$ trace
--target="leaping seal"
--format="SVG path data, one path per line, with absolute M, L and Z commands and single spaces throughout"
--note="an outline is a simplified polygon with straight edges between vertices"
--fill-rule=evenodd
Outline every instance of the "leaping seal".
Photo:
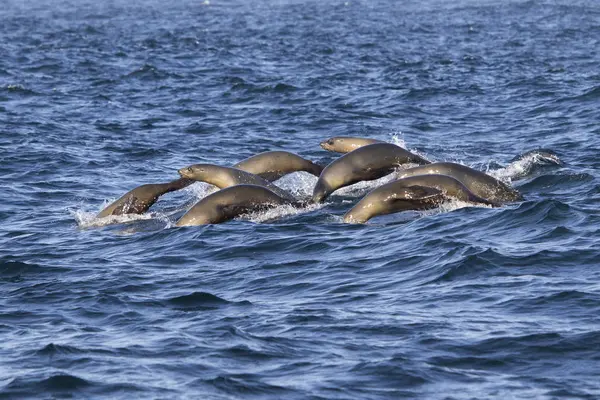
M 449 162 L 443 162 L 439 163 L 435 163 L 399 171 L 398 178 L 402 178 L 419 175 L 434 174 L 440 174 L 450 176 L 458 180 L 476 195 L 491 201 L 499 203 L 524 200 L 522 196 L 517 190 L 510 187 L 504 183 L 482 172 L 463 165 Z
M 189 226 L 209 224 L 216 224 L 230 220 L 244 213 L 266 209 L 281 205 L 293 204 L 289 200 L 282 198 L 272 191 L 262 186 L 243 184 L 226 188 L 209 195 L 202 199 L 177 221 L 176 226 Z
M 346 153 L 350 152 L 359 148 L 370 144 L 379 143 L 385 143 L 385 142 L 375 139 L 355 137 L 341 137 L 333 137 L 326 140 L 320 143 L 320 146 L 324 149 L 331 152 Z
M 344 215 L 344 222 L 351 223 L 363 223 L 376 216 L 410 210 L 419 210 L 433 208 L 449 197 L 468 202 L 479 203 L 495 206 L 498 205 L 474 194 L 457 179 L 444 175 L 438 175 L 434 174 L 408 177 L 385 184 L 373 190 L 366 195 L 350 210 Z
M 289 193 L 266 180 L 258 176 L 236 168 L 220 166 L 212 164 L 196 164 L 180 169 L 178 172 L 182 177 L 211 184 L 223 189 L 227 187 L 243 184 L 251 184 L 266 187 L 281 197 L 291 200 L 295 200 Z
M 318 177 L 324 168 L 293 153 L 285 151 L 267 151 L 248 158 L 237 163 L 233 167 L 256 175 L 271 182 L 276 180 L 289 173 L 300 171 L 304 171 Z
M 389 174 L 402 164 L 412 163 L 421 164 L 429 164 L 429 161 L 398 146 L 390 143 L 376 143 L 361 147 L 335 160 L 326 167 L 321 174 L 317 182 L 313 192 L 313 201 L 319 203 L 323 201 L 332 193 L 338 189 L 361 181 L 374 180 Z
M 136 187 L 125 194 L 120 198 L 102 210 L 96 217 L 101 218 L 113 215 L 132 214 L 141 214 L 148 210 L 158 199 L 162 195 L 166 193 L 182 189 L 194 183 L 194 180 L 182 178 L 170 182 L 159 184 L 147 184 Z

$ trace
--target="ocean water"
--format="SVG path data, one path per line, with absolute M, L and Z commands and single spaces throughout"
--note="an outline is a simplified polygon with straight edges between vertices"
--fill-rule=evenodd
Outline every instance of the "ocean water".
M 49 0 L 4 0 L 0 12 L 0 398 L 404 399 L 593 399 L 600 398 L 600 4 L 596 1 L 519 1 L 267 0 L 263 1 Z M 450 201 L 434 211 L 398 213 L 374 219 L 363 225 L 342 224 L 341 217 L 364 193 L 392 177 L 339 190 L 324 204 L 303 208 L 283 207 L 210 226 L 175 228 L 175 219 L 212 189 L 200 183 L 162 197 L 148 215 L 95 219 L 96 212 L 137 185 L 175 180 L 178 168 L 200 162 L 229 165 L 264 150 L 288 150 L 324 164 L 337 156 L 318 147 L 321 140 L 338 135 L 370 137 L 396 143 L 435 161 L 455 161 L 489 172 L 520 190 L 526 200 L 494 209 Z M 297 172 L 276 182 L 300 197 L 309 197 L 317 178 Z M 540 148 L 553 150 L 562 162 L 537 151 L 514 161 L 514 157 Z

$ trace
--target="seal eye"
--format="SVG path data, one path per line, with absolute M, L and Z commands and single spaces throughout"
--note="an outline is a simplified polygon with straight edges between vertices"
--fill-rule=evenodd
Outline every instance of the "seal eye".
M 191 167 L 189 167 L 187 168 L 188 172 L 193 173 L 193 168 Z
M 334 143 L 335 142 L 331 139 L 327 141 L 328 146 L 329 145 L 333 145 Z

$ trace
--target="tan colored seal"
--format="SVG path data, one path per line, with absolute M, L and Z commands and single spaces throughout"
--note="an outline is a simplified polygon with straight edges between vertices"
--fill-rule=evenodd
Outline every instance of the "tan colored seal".
M 346 153 L 350 152 L 359 148 L 370 144 L 379 143 L 383 143 L 385 142 L 375 139 L 355 137 L 346 137 L 340 136 L 330 138 L 320 143 L 320 146 L 324 149 L 331 152 Z
M 457 179 L 444 175 L 421 175 L 400 179 L 383 185 L 371 191 L 365 196 L 349 211 L 344 215 L 344 222 L 355 223 L 363 223 L 376 216 L 410 210 L 419 210 L 433 208 L 449 197 L 468 202 L 485 204 L 495 206 L 496 204 L 478 196 L 473 193 Z
M 295 200 L 289 193 L 266 180 L 258 176 L 236 168 L 220 166 L 212 164 L 196 164 L 180 169 L 178 172 L 182 177 L 208 183 L 216 186 L 221 189 L 232 186 L 243 184 L 251 184 L 265 187 L 282 197 L 291 200 Z
M 300 171 L 307 172 L 318 177 L 324 168 L 293 153 L 285 151 L 268 151 L 250 157 L 237 163 L 233 167 L 259 176 L 271 182 L 276 180 L 287 174 Z
M 448 162 L 441 162 L 416 167 L 399 171 L 398 178 L 402 178 L 420 175 L 431 174 L 440 174 L 450 176 L 458 180 L 476 195 L 493 202 L 499 203 L 524 200 L 522 196 L 519 192 L 493 177 L 482 172 L 460 164 Z
M 279 196 L 272 191 L 262 186 L 243 184 L 225 188 L 207 196 L 202 199 L 185 214 L 180 219 L 176 224 L 178 226 L 189 226 L 209 224 L 215 224 L 227 221 L 245 213 L 271 208 L 280 205 L 292 204 L 290 201 Z
M 427 164 L 430 162 L 398 146 L 390 143 L 376 143 L 361 147 L 337 159 L 331 163 L 324 169 L 319 178 L 313 192 L 313 201 L 319 203 L 325 200 L 331 193 L 340 188 L 362 181 L 375 180 L 393 172 L 396 168 L 403 164 L 411 163 L 420 164 Z

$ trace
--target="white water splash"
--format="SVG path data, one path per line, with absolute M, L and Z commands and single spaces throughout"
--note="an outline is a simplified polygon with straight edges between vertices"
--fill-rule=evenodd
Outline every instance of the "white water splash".
M 406 143 L 402 136 L 402 131 L 397 131 L 399 132 L 392 132 L 390 135 L 390 139 L 392 140 L 389 142 L 405 149 L 407 149 Z
M 184 193 L 190 193 L 186 197 L 191 198 L 182 204 L 163 210 L 157 210 L 140 214 L 133 214 L 113 215 L 101 218 L 97 217 L 98 213 L 116 200 L 116 198 L 106 199 L 97 210 L 93 211 L 86 210 L 86 205 L 81 204 L 76 208 L 68 210 L 75 220 L 80 229 L 95 228 L 118 224 L 124 224 L 136 221 L 147 220 L 156 220 L 163 223 L 169 228 L 173 223 L 171 216 L 176 213 L 185 210 L 195 203 L 197 196 L 202 196 L 202 192 L 207 188 L 191 188 L 197 185 L 193 185 L 180 191 Z
M 302 199 L 309 198 L 313 195 L 313 190 L 318 178 L 306 172 L 295 172 L 284 176 L 273 183 L 276 184 L 275 185 L 291 193 L 295 198 Z
M 390 142 L 411 152 L 412 153 L 417 155 L 429 161 L 432 161 L 427 154 L 413 148 L 409 149 L 406 144 L 406 141 L 403 139 L 401 130 L 390 134 L 391 141 Z M 409 168 L 413 166 L 418 166 L 415 164 L 405 164 L 402 168 Z
M 98 211 L 94 212 L 86 211 L 82 209 L 75 210 L 69 210 L 69 211 L 76 221 L 79 228 L 86 229 L 86 228 L 101 227 L 109 225 L 126 223 L 134 221 L 143 220 L 156 219 L 157 215 L 152 213 L 140 214 L 134 214 L 114 215 L 101 218 L 97 218 Z
M 559 157 L 553 154 L 545 152 L 536 152 L 534 151 L 512 162 L 503 168 L 492 170 L 487 169 L 485 172 L 497 179 L 510 183 L 513 180 L 522 178 L 531 173 L 535 166 L 552 164 L 557 165 L 563 164 Z
M 207 196 L 219 190 L 216 186 L 203 182 L 197 182 L 185 188 L 184 191 L 190 194 L 190 196 L 198 201 Z

